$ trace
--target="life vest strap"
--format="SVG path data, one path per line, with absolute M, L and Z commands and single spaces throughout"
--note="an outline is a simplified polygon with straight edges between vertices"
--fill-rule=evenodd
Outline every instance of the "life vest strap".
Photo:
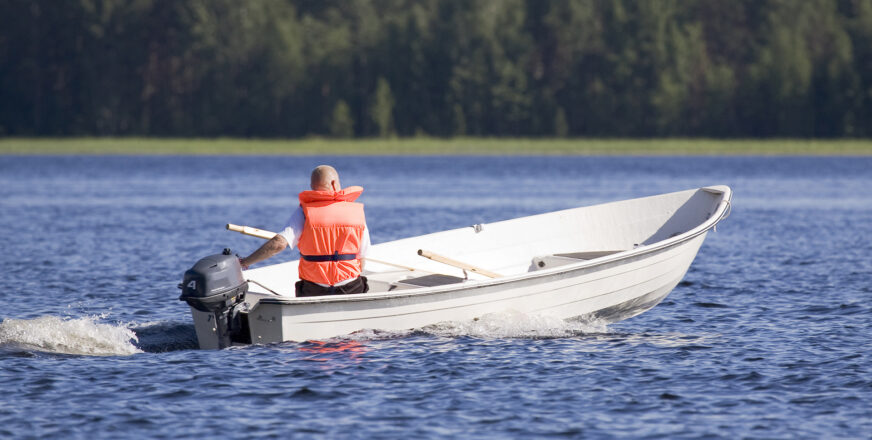
M 357 254 L 339 254 L 338 251 L 331 255 L 302 255 L 301 253 L 301 258 L 306 261 L 313 262 L 329 262 L 344 261 L 353 260 L 357 259 Z

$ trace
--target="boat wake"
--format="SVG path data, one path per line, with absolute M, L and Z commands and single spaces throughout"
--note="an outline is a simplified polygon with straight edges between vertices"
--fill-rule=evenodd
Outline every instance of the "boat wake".
M 26 354 L 38 352 L 53 354 L 97 356 L 126 356 L 146 352 L 155 353 L 198 348 L 194 325 L 187 323 L 164 321 L 129 324 L 100 322 L 105 316 L 95 316 L 75 318 L 64 318 L 56 316 L 44 316 L 32 319 L 6 319 L 0 322 L 0 351 L 16 351 Z M 475 320 L 446 322 L 404 331 L 364 330 L 334 339 L 363 341 L 395 339 L 418 335 L 454 338 L 459 337 L 472 337 L 486 339 L 527 338 L 537 339 L 574 337 L 585 335 L 607 333 L 606 323 L 583 320 L 565 320 L 545 314 L 528 314 L 515 311 L 488 314 Z
M 188 322 L 159 321 L 137 324 L 130 327 L 135 333 L 138 340 L 135 345 L 143 351 L 153 353 L 165 352 L 181 350 L 192 350 L 199 349 L 196 333 L 194 325 Z
M 53 354 L 97 356 L 124 356 L 147 352 L 164 352 L 199 348 L 193 324 L 173 322 L 155 322 L 128 324 L 99 322 L 106 316 L 97 316 L 74 318 L 64 318 L 56 316 L 44 316 L 32 319 L 6 319 L 0 322 L 0 350 L 18 352 L 25 354 L 37 352 Z
M 124 326 L 98 322 L 99 317 L 88 317 L 68 319 L 55 316 L 44 316 L 32 319 L 6 319 L 0 322 L 0 349 L 11 350 L 22 350 L 26 352 L 42 352 L 60 354 L 104 356 L 130 355 L 143 352 L 135 345 L 138 340 L 135 332 Z
M 546 314 L 525 313 L 513 310 L 497 313 L 488 314 L 471 321 L 457 321 L 441 323 L 421 328 L 424 332 L 438 336 L 452 337 L 467 336 L 489 339 L 522 338 L 544 339 L 574 337 L 583 335 L 604 333 L 608 331 L 606 323 L 602 321 L 570 320 L 565 320 L 558 317 Z
M 608 333 L 606 321 L 581 319 L 565 320 L 558 317 L 546 314 L 525 313 L 513 310 L 496 313 L 491 313 L 470 321 L 449 321 L 405 331 L 364 330 L 339 338 L 345 340 L 378 340 L 400 338 L 416 334 L 450 338 L 463 337 L 472 337 L 486 339 L 544 339 L 576 337 L 586 335 Z

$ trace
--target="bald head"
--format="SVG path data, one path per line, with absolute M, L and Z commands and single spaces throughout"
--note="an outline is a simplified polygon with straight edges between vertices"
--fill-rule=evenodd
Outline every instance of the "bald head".
M 320 165 L 313 170 L 311 174 L 311 180 L 310 185 L 312 190 L 321 191 L 340 191 L 341 189 L 338 173 L 332 166 L 326 165 Z

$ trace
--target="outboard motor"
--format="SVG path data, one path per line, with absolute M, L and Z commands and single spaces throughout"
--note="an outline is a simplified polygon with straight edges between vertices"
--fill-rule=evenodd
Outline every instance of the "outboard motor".
M 233 255 L 230 249 L 224 249 L 223 253 L 209 256 L 198 261 L 192 268 L 185 272 L 182 284 L 178 286 L 183 292 L 178 299 L 184 301 L 192 307 L 203 312 L 214 313 L 219 348 L 229 347 L 232 342 L 250 342 L 246 317 L 241 313 L 245 307 L 244 298 L 249 286 L 242 274 L 242 270 L 237 256 Z

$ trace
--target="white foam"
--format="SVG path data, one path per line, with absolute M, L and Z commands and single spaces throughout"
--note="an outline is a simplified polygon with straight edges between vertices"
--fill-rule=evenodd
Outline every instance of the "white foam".
M 601 321 L 581 320 L 565 320 L 552 315 L 544 314 L 526 313 L 512 310 L 503 312 L 487 314 L 474 320 L 462 321 L 450 321 L 428 326 L 418 329 L 401 331 L 361 330 L 341 339 L 368 340 L 374 340 L 400 338 L 418 332 L 445 337 L 455 337 L 468 336 L 486 339 L 521 338 L 563 338 L 595 333 L 606 333 L 608 329 L 606 323 Z
M 577 320 L 565 320 L 558 317 L 546 314 L 526 313 L 512 310 L 497 313 L 487 314 L 476 320 L 448 322 L 426 327 L 422 330 L 436 335 L 453 337 L 462 336 L 470 336 L 482 338 L 555 338 L 572 337 L 592 333 L 603 333 L 607 331 L 605 322 Z
M 115 325 L 97 322 L 95 317 L 89 317 L 66 319 L 55 316 L 44 316 L 33 319 L 6 319 L 0 323 L 0 347 L 15 347 L 28 350 L 65 354 L 88 355 L 129 355 L 142 352 L 133 344 L 138 341 L 136 334 L 124 325 Z

